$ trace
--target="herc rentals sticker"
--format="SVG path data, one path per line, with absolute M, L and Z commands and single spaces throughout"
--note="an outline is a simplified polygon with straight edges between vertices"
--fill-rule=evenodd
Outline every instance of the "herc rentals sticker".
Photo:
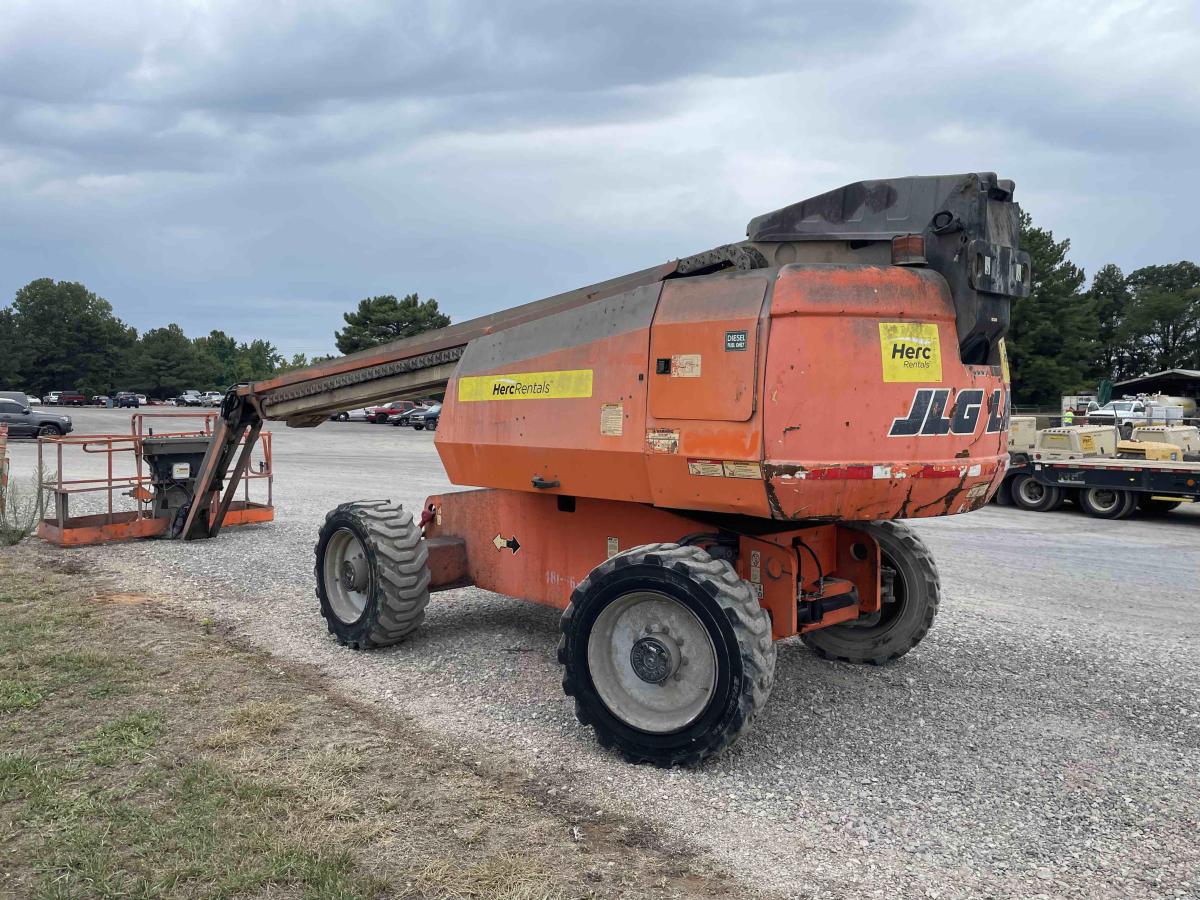
M 458 398 L 459 402 L 502 400 L 522 400 L 587 398 L 592 396 L 593 370 L 566 370 L 560 371 L 462 377 L 458 383 Z
M 938 382 L 942 380 L 942 369 L 938 328 L 936 324 L 920 323 L 888 323 L 880 322 L 879 327 L 884 382 Z

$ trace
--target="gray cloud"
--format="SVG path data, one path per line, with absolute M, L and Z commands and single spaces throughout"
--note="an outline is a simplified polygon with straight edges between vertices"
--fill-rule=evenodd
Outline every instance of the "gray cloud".
M 286 350 L 328 351 L 342 311 L 367 293 L 421 291 L 461 319 L 737 238 L 750 216 L 848 181 L 891 174 L 992 169 L 1018 181 L 1019 197 L 1039 222 L 1074 240 L 1075 259 L 1090 270 L 1112 260 L 1127 268 L 1196 255 L 1190 195 L 1200 123 L 1200 26 L 1193 4 L 1145 3 L 1014 4 L 705 2 L 291 3 L 74 2 L 8 3 L 0 36 L 0 298 L 39 275 L 83 280 L 140 328 L 175 320 L 193 334 L 219 326 L 245 337 L 268 336 Z

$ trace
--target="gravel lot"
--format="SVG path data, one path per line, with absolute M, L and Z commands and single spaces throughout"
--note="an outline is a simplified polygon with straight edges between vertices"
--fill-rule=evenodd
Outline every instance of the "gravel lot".
M 941 565 L 945 596 L 939 621 L 920 649 L 881 670 L 822 662 L 796 641 L 781 644 L 774 693 L 764 713 L 733 751 L 701 770 L 668 772 L 625 765 L 596 746 L 561 693 L 556 660 L 557 612 L 470 589 L 435 595 L 425 626 L 401 648 L 365 655 L 341 649 L 326 633 L 313 596 L 312 544 L 325 511 L 346 499 L 392 497 L 413 505 L 447 487 L 429 434 L 364 424 L 330 423 L 312 431 L 275 428 L 277 522 L 269 526 L 232 529 L 206 544 L 151 542 L 72 551 L 131 588 L 161 593 L 190 615 L 222 622 L 281 657 L 317 665 L 345 692 L 409 717 L 469 753 L 505 754 L 539 777 L 547 794 L 642 818 L 665 834 L 685 837 L 748 884 L 797 897 L 1200 897 L 1200 697 L 1195 602 L 1200 565 L 1200 509 L 1183 509 L 1166 518 L 1104 523 L 1071 511 L 1040 515 L 993 507 L 971 515 L 916 523 Z M 124 430 L 128 414 L 104 410 L 72 412 L 80 432 Z M 14 478 L 33 471 L 34 445 L 20 440 L 11 445 Z

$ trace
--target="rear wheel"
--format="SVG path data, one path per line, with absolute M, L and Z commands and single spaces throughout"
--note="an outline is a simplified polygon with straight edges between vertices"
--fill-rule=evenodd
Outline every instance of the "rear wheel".
M 1132 492 L 1118 489 L 1097 487 L 1079 490 L 1079 505 L 1083 512 L 1090 516 L 1103 519 L 1122 519 L 1128 517 L 1137 506 L 1137 496 Z
M 1033 476 L 1026 474 L 1018 474 L 1012 479 L 1011 492 L 1014 504 L 1020 508 L 1033 511 L 1050 511 L 1059 507 L 1063 499 L 1062 490 L 1056 486 L 1045 485 L 1037 481 Z
M 900 522 L 881 521 L 853 526 L 874 539 L 879 544 L 882 594 L 880 611 L 862 618 L 800 634 L 802 641 L 822 657 L 841 661 L 879 665 L 902 656 L 916 646 L 929 631 L 940 604 L 940 576 L 929 549 L 910 527 Z
M 382 500 L 347 503 L 334 508 L 327 516 L 315 548 L 316 593 L 330 632 L 343 644 L 354 649 L 372 649 L 397 643 L 421 625 L 428 602 L 430 574 L 427 563 L 427 550 L 413 516 L 396 503 Z
M 558 657 L 564 668 L 563 691 L 575 699 L 576 716 L 582 724 L 592 727 L 601 746 L 618 749 L 630 762 L 649 762 L 659 766 L 693 765 L 724 750 L 745 730 L 768 697 L 773 683 L 775 652 L 769 619 L 750 587 L 726 561 L 714 559 L 700 547 L 654 544 L 632 549 L 600 564 L 576 589 L 562 617 Z

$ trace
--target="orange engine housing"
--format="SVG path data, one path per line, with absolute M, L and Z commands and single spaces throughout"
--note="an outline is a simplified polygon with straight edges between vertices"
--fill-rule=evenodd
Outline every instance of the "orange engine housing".
M 453 484 L 648 503 L 659 507 L 794 521 L 906 518 L 961 513 L 985 504 L 1005 471 L 1009 400 L 1002 346 L 998 365 L 963 365 L 959 356 L 954 304 L 946 281 L 933 270 L 885 265 L 797 264 L 751 271 L 668 279 L 479 338 L 468 344 L 448 388 L 435 444 Z

